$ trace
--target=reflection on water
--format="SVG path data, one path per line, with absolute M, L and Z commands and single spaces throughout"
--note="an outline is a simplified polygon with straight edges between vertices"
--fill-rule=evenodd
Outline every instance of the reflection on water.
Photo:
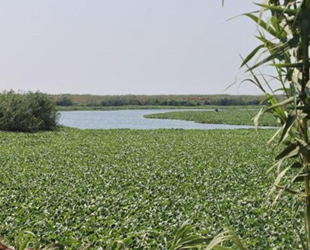
M 247 128 L 251 128 L 251 126 L 222 125 L 218 124 L 199 124 L 194 122 L 186 121 L 173 120 L 161 119 L 147 119 L 142 116 L 149 114 L 170 112 L 176 110 L 118 110 L 116 111 L 63 111 L 59 113 L 61 114 L 59 123 L 62 125 L 83 129 L 118 129 L 122 128 L 139 129 L 166 129 L 170 128 L 179 129 L 226 129 Z M 214 112 L 214 110 L 206 110 L 206 112 Z

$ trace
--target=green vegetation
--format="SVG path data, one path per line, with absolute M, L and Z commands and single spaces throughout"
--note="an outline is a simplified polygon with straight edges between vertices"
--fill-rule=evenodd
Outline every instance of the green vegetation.
M 51 130 L 56 128 L 57 124 L 57 115 L 54 103 L 43 94 L 38 92 L 34 93 L 30 92 L 26 93 L 16 93 L 12 91 L 0 93 L 0 130 L 10 131 L 14 131 L 33 132 L 43 130 Z
M 49 95 L 49 98 L 55 102 L 58 106 L 65 107 L 75 107 L 95 109 L 103 109 L 111 107 L 125 107 L 129 106 L 140 107 L 152 106 L 163 107 L 196 107 L 213 105 L 218 106 L 230 106 L 259 105 L 264 100 L 264 96 L 244 95 L 237 96 L 227 95 L 115 95 L 111 96 L 81 95 L 75 95 L 65 94 L 63 95 Z M 279 98 L 283 98 L 280 95 Z
M 32 231 L 38 238 L 41 245 L 49 245 L 53 242 L 64 242 L 74 249 L 84 246 L 90 249 L 109 249 L 117 239 L 124 240 L 129 249 L 166 249 L 172 244 L 175 233 L 185 221 L 194 226 L 193 231 L 206 236 L 214 236 L 225 226 L 232 227 L 250 249 L 299 249 L 290 223 L 291 219 L 291 209 L 289 199 L 286 195 L 278 207 L 264 206 L 266 195 L 274 178 L 273 174 L 267 172 L 272 156 L 265 140 L 275 131 L 264 130 L 257 134 L 254 130 L 216 131 L 184 130 L 86 130 L 62 129 L 56 132 L 43 132 L 32 134 L 0 132 L 1 167 L 0 186 L 1 221 L 0 238 L 13 245 L 19 231 L 26 230 Z
M 250 130 L 222 131 L 197 131 L 171 130 L 135 131 L 129 130 L 83 131 L 63 129 L 53 133 L 21 134 L 0 132 L 0 144 L 2 156 L 0 183 L 0 203 L 4 208 L 0 215 L 0 234 L 8 243 L 21 238 L 20 230 L 31 230 L 24 237 L 37 235 L 41 245 L 56 241 L 63 242 L 73 250 L 81 247 L 93 249 L 121 249 L 118 239 L 131 249 L 182 249 L 186 244 L 182 233 L 192 231 L 192 240 L 200 240 L 200 235 L 206 240 L 224 226 L 233 227 L 250 249 L 310 249 L 310 147 L 308 122 L 310 114 L 310 66 L 309 62 L 310 30 L 310 1 L 284 1 L 270 0 L 260 5 L 261 11 L 256 17 L 253 13 L 245 14 L 259 25 L 258 38 L 262 44 L 253 50 L 244 60 L 243 64 L 251 75 L 248 80 L 258 86 L 265 93 L 267 106 L 260 111 L 256 118 L 267 112 L 275 116 L 282 125 L 269 142 L 279 138 L 280 152 L 276 151 L 275 163 L 269 170 L 276 169 L 276 174 L 266 170 L 273 160 L 269 150 L 272 145 L 265 146 L 274 131 L 265 130 L 258 134 Z M 268 78 L 254 71 L 262 65 L 270 64 L 276 69 L 277 77 L 271 76 L 272 81 L 277 79 L 283 87 L 273 92 Z M 221 241 L 230 238 L 232 231 L 226 230 L 214 238 Z M 102 101 L 101 106 L 118 106 L 127 105 L 118 102 L 110 103 Z M 278 206 L 271 206 L 266 198 L 267 194 Z M 265 11 L 270 12 L 266 22 L 262 18 Z M 22 239 L 17 248 L 25 248 Z M 193 112 L 188 112 L 178 116 L 190 116 Z M 274 186 L 270 191 L 270 182 L 275 179 Z M 179 106 L 176 101 L 165 105 Z M 256 55 L 253 66 L 248 65 Z M 183 221 L 188 221 L 192 226 L 186 226 Z M 264 89 L 267 84 L 271 94 Z M 286 95 L 279 99 L 279 93 Z M 281 190 L 274 195 L 276 189 Z M 21 107 L 23 102 L 17 102 Z
M 257 5 L 261 10 L 244 14 L 258 25 L 256 38 L 260 44 L 244 58 L 242 65 L 246 68 L 250 75 L 245 81 L 249 81 L 259 87 L 266 96 L 269 104 L 257 114 L 256 121 L 263 113 L 270 112 L 282 123 L 272 140 L 279 137 L 278 144 L 285 147 L 281 153 L 275 156 L 276 163 L 271 163 L 271 169 L 275 169 L 278 175 L 274 182 L 271 193 L 277 190 L 278 195 L 275 202 L 284 191 L 294 195 L 294 200 L 303 200 L 303 208 L 306 227 L 306 233 L 302 224 L 298 223 L 295 229 L 304 250 L 310 250 L 310 145 L 309 134 L 310 102 L 310 58 L 309 54 L 310 42 L 310 0 L 290 0 L 286 1 L 269 0 Z M 272 66 L 274 75 L 264 74 L 265 66 Z M 284 95 L 282 100 L 278 100 L 279 93 Z M 275 80 L 280 87 L 273 85 Z M 296 212 L 301 208 L 295 207 Z M 294 219 L 291 223 L 297 223 Z
M 73 104 L 71 100 L 66 96 L 65 96 L 61 97 L 62 98 L 56 100 L 55 104 L 58 106 L 66 106 L 64 107 L 72 106 Z
M 235 109 L 231 109 L 227 110 L 220 110 L 219 112 L 211 111 L 183 111 L 154 114 L 146 115 L 143 117 L 147 118 L 170 119 L 193 121 L 197 123 L 220 124 L 243 125 L 254 125 L 253 118 L 256 114 L 258 110 L 253 110 L 241 109 L 243 110 Z M 259 121 L 259 126 L 277 126 L 276 119 L 270 114 L 264 114 Z

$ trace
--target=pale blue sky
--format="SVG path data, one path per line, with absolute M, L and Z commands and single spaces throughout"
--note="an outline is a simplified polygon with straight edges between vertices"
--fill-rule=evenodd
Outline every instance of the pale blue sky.
M 225 22 L 229 18 L 256 8 L 250 0 L 227 0 L 224 9 L 221 4 L 221 0 L 0 0 L 0 71 L 1 91 L 10 89 L 28 91 L 40 91 L 45 93 L 104 94 L 217 94 L 221 93 L 236 94 L 260 94 L 258 90 L 250 84 L 233 87 L 225 92 L 226 87 L 231 84 L 240 73 L 239 69 L 240 61 L 239 54 L 246 55 L 255 44 L 254 34 L 256 26 L 244 17 Z

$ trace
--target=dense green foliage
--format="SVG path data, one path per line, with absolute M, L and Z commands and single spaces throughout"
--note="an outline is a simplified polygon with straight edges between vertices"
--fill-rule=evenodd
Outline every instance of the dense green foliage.
M 263 113 L 270 112 L 280 121 L 281 125 L 275 135 L 281 135 L 270 138 L 279 138 L 278 144 L 286 147 L 280 154 L 275 156 L 276 162 L 271 164 L 278 174 L 272 191 L 278 190 L 279 197 L 283 191 L 293 194 L 295 199 L 304 201 L 304 216 L 307 229 L 306 234 L 301 232 L 301 228 L 296 227 L 296 232 L 300 236 L 304 250 L 310 250 L 310 149 L 309 129 L 310 107 L 310 38 L 310 0 L 268 0 L 259 5 L 259 10 L 244 14 L 257 24 L 257 37 L 259 45 L 245 57 L 242 64 L 251 75 L 244 80 L 255 84 L 265 94 L 269 104 L 259 112 L 257 118 Z M 273 68 L 272 75 L 264 70 L 269 66 Z M 277 99 L 279 93 L 285 96 L 284 100 Z
M 172 106 L 195 107 L 205 105 L 218 105 L 223 106 L 234 105 L 259 105 L 264 98 L 263 96 L 239 95 L 241 96 L 225 95 L 112 95 L 108 96 L 82 95 L 74 95 L 66 94 L 64 95 L 48 95 L 54 101 L 55 101 L 57 105 L 62 106 L 82 106 L 98 108 L 99 107 L 112 107 L 135 106 L 166 106 L 170 107 Z
M 22 94 L 23 93 L 17 93 L 10 91 L 0 94 L 0 130 L 10 131 L 14 131 L 33 132 L 43 130 L 50 130 L 54 129 L 57 125 L 57 120 L 58 116 L 55 107 L 54 103 L 45 95 L 41 93 L 37 92 L 36 93 L 30 92 Z
M 145 115 L 145 118 L 171 119 L 181 120 L 192 121 L 199 123 L 218 124 L 244 125 L 254 125 L 253 118 L 258 111 L 253 110 L 239 109 L 230 109 L 228 110 L 220 110 L 219 112 L 211 111 L 180 111 L 164 113 L 156 114 Z M 273 116 L 269 114 L 264 114 L 259 121 L 259 126 L 277 126 L 277 121 Z
M 290 228 L 291 213 L 285 197 L 281 206 L 271 208 L 263 206 L 271 183 L 274 177 L 266 172 L 272 158 L 265 141 L 274 131 L 261 131 L 259 135 L 252 130 L 219 131 L 181 130 L 85 130 L 63 129 L 57 132 L 50 132 L 30 134 L 0 132 L 1 166 L 0 187 L 1 221 L 0 236 L 5 242 L 13 244 L 14 239 L 18 232 L 25 229 L 35 232 L 43 246 L 56 241 L 67 241 L 72 246 L 88 246 L 92 249 L 108 249 L 113 240 L 135 237 L 127 241 L 130 249 L 167 249 L 180 225 L 187 220 L 194 226 L 196 231 L 208 235 L 216 235 L 223 226 L 231 226 L 251 249 L 298 249 L 295 236 Z
M 72 106 L 73 104 L 71 100 L 66 96 L 61 97 L 60 99 L 56 100 L 55 104 L 58 106 Z

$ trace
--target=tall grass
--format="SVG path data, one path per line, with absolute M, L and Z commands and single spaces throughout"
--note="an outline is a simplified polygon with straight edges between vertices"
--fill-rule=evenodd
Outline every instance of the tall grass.
M 256 122 L 263 113 L 270 112 L 280 121 L 282 126 L 271 139 L 279 138 L 278 144 L 284 146 L 284 150 L 279 154 L 275 156 L 275 160 L 270 170 L 275 169 L 278 174 L 271 192 L 278 191 L 275 200 L 276 202 L 284 191 L 294 195 L 297 201 L 304 200 L 304 211 L 305 223 L 300 223 L 296 226 L 295 230 L 304 249 L 310 250 L 310 151 L 309 128 L 308 123 L 310 116 L 310 62 L 309 58 L 310 38 L 310 0 L 268 0 L 258 5 L 260 9 L 256 12 L 244 14 L 258 25 L 257 37 L 260 43 L 255 49 L 244 58 L 242 65 L 251 74 L 246 80 L 260 88 L 266 96 L 266 106 L 257 114 Z M 274 69 L 275 74 L 271 76 L 262 73 L 264 68 L 270 66 Z M 278 94 L 284 94 L 285 100 L 278 100 Z M 273 85 L 276 80 L 280 88 Z

